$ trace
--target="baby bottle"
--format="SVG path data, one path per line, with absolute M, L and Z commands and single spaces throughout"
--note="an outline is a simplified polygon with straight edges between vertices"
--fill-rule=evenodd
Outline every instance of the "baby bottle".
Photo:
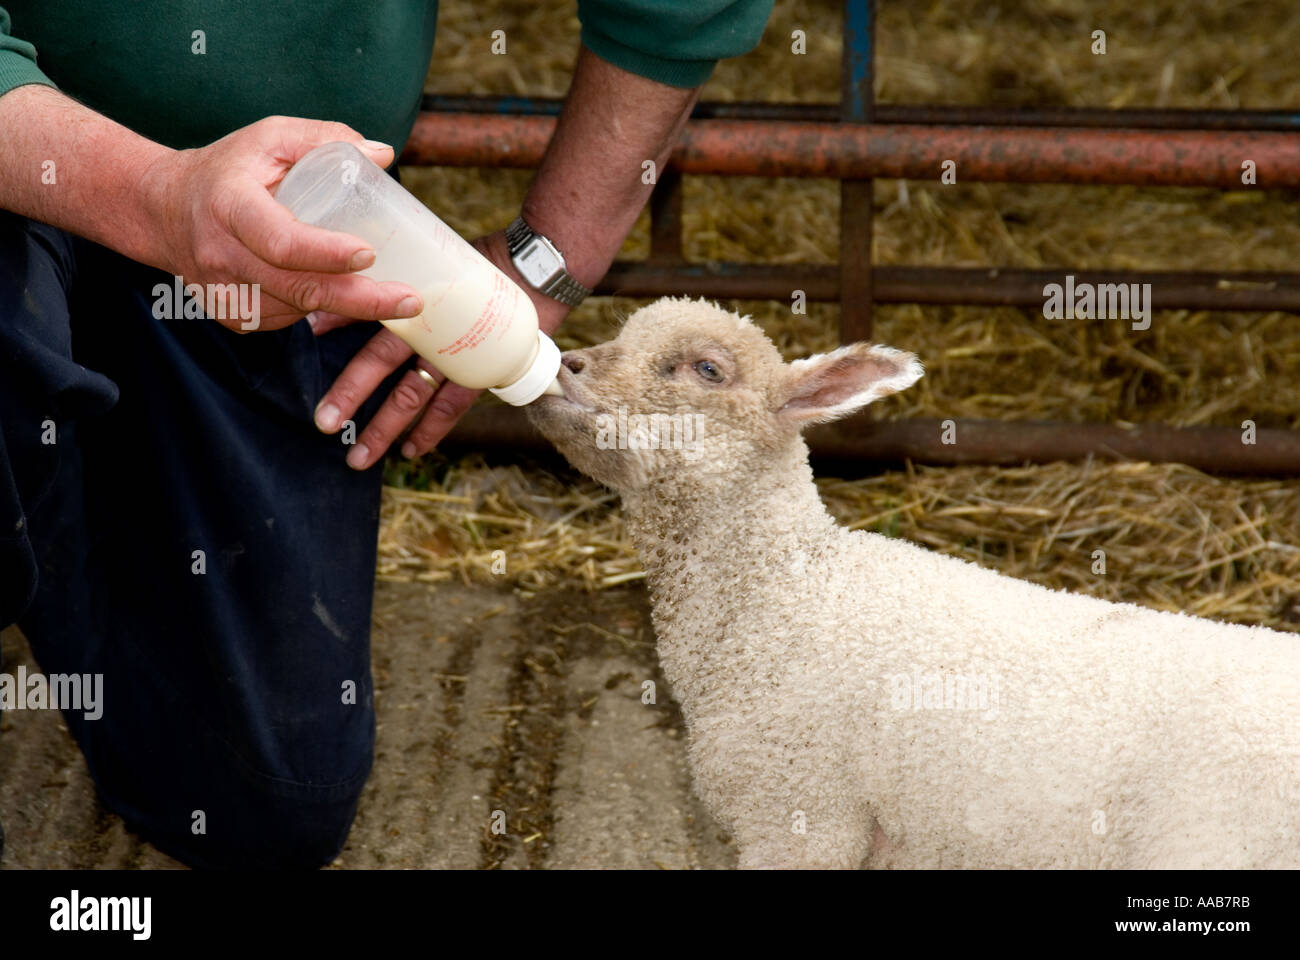
M 316 147 L 292 165 L 274 195 L 301 222 L 353 235 L 369 242 L 376 254 L 374 264 L 359 272 L 378 281 L 401 281 L 420 291 L 425 307 L 419 316 L 381 321 L 452 382 L 474 389 L 487 388 L 510 404 L 525 405 L 547 392 L 560 392 L 556 379 L 560 364 L 560 350 L 538 327 L 537 313 L 528 295 L 507 276 L 349 142 L 332 142 Z

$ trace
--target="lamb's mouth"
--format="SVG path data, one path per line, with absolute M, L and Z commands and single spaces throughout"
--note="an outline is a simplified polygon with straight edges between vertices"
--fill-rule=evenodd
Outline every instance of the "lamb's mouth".
M 595 407 L 573 394 L 571 386 L 565 383 L 562 377 L 559 382 L 564 391 L 563 395 L 549 394 L 544 394 L 534 403 L 541 404 L 565 404 L 587 414 L 595 415 L 601 412 Z

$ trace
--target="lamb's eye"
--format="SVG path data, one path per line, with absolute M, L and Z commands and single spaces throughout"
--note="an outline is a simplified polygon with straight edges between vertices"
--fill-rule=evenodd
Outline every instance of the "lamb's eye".
M 711 382 L 718 383 L 724 381 L 724 376 L 717 364 L 710 360 L 699 360 L 694 365 L 694 369 L 703 377 Z

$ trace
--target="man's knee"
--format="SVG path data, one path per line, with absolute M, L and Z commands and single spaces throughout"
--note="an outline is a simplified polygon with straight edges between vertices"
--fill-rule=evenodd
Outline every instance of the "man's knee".
M 100 719 L 90 720 L 75 712 L 64 714 L 82 749 L 104 803 L 145 839 L 172 856 L 196 868 L 310 869 L 329 864 L 343 847 L 373 761 L 375 723 L 368 698 L 342 714 L 321 713 L 314 724 L 289 732 L 261 714 L 221 719 L 219 714 L 201 714 L 163 685 L 149 683 L 156 678 L 142 663 L 114 672 L 114 679 L 130 676 L 139 699 L 109 703 Z M 127 689 L 126 683 L 113 683 L 112 689 Z
M 202 869 L 315 869 L 330 864 L 342 850 L 351 827 L 372 760 L 367 755 L 363 769 L 347 781 L 325 787 L 297 784 L 254 783 L 232 771 L 230 777 L 215 776 L 204 786 L 193 781 L 176 784 L 172 802 L 141 804 L 105 793 L 106 803 L 124 816 L 128 826 L 163 851 L 190 866 Z
M 218 808 L 211 812 L 217 817 L 230 814 L 230 822 L 218 824 L 209 819 L 207 834 L 191 834 L 184 859 L 194 866 L 214 868 L 315 869 L 330 864 L 343 849 L 354 818 L 364 782 L 362 777 L 346 795 L 312 802 L 281 797 L 262 796 L 229 811 Z

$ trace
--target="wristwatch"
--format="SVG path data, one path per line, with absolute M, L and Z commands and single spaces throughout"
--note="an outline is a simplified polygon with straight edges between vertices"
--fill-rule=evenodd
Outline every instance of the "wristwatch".
M 575 280 L 567 271 L 564 257 L 549 239 L 533 231 L 521 215 L 506 228 L 506 237 L 509 253 L 516 268 L 531 285 L 542 293 L 572 307 L 581 303 L 593 291 Z

